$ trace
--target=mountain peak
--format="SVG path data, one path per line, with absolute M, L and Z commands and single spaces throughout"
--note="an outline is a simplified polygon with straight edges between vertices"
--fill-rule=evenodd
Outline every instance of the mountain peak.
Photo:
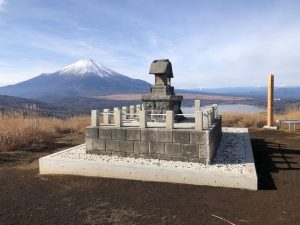
M 116 75 L 116 72 L 113 71 L 99 63 L 91 59 L 80 59 L 74 63 L 65 67 L 58 71 L 57 72 L 62 75 L 75 75 L 79 76 L 90 75 L 97 75 L 101 77 L 107 77 Z

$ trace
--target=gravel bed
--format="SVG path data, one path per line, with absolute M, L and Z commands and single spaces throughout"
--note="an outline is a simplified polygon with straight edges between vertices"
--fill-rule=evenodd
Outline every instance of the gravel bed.
M 197 163 L 188 162 L 172 161 L 168 161 L 156 159 L 150 159 L 134 158 L 113 156 L 97 155 L 85 154 L 85 144 L 81 145 L 71 148 L 66 151 L 52 155 L 53 158 L 66 159 L 83 160 L 101 162 L 116 163 L 132 165 L 151 166 L 169 168 L 178 168 L 196 170 L 203 170 L 234 173 L 243 174 L 247 173 L 246 169 L 245 158 L 245 145 L 243 131 L 238 128 L 223 128 L 223 136 L 218 149 L 215 157 L 212 164 L 208 165 Z

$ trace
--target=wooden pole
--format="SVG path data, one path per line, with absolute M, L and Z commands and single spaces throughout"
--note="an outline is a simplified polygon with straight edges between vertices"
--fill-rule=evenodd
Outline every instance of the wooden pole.
M 274 75 L 272 74 L 271 73 L 268 79 L 268 103 L 267 120 L 267 126 L 269 127 L 273 126 L 274 122 L 273 121 L 273 109 L 274 93 Z

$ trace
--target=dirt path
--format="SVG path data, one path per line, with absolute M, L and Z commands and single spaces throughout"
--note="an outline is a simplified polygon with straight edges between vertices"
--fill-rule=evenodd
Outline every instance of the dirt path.
M 231 224 L 283 224 L 299 224 L 300 218 L 300 132 L 289 133 L 284 131 L 251 130 L 251 135 L 259 179 L 260 191 L 250 191 L 225 188 L 133 181 L 110 179 L 77 177 L 73 176 L 38 176 L 38 158 L 54 151 L 46 150 L 42 152 L 18 153 L 11 155 L 0 155 L 0 224 Z M 71 135 L 60 139 L 56 142 L 56 147 L 64 147 L 78 144 L 83 141 L 83 135 Z

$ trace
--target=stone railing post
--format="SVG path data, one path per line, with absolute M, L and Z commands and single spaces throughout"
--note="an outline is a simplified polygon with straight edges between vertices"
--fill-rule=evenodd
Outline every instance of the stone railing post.
M 146 128 L 147 126 L 147 117 L 146 112 L 145 110 L 141 110 L 139 114 L 139 127 L 142 128 Z
M 215 107 L 213 106 L 209 109 L 211 109 L 211 123 L 214 123 L 215 119 Z
M 114 126 L 117 127 L 121 127 L 122 125 L 122 114 L 120 109 L 118 108 L 114 108 Z
M 92 110 L 91 113 L 91 126 L 99 126 L 99 111 L 97 110 Z
M 134 118 L 134 115 L 136 110 L 136 106 L 134 105 L 130 105 L 130 113 L 129 118 Z
M 122 119 L 125 120 L 127 119 L 128 107 L 126 106 L 122 106 Z
M 172 111 L 166 111 L 166 128 L 169 129 L 173 129 L 174 127 L 174 112 Z
M 136 114 L 138 114 L 138 116 L 141 110 L 141 106 L 142 105 L 138 104 L 136 106 Z
M 210 121 L 209 116 L 209 111 L 207 108 L 203 113 L 203 129 L 209 129 L 209 119 Z
M 212 108 L 208 108 L 207 112 L 208 114 L 208 127 L 212 126 L 211 125 L 212 119 Z
M 216 119 L 219 113 L 218 110 L 218 105 L 216 104 L 212 105 L 214 106 L 214 110 L 215 118 Z
M 195 114 L 195 130 L 203 130 L 203 112 L 201 111 L 196 111 Z
M 103 112 L 104 113 L 103 116 L 103 123 L 107 125 L 108 123 L 109 125 L 109 116 L 108 112 L 109 114 L 109 109 L 104 109 Z
M 201 111 L 201 101 L 199 100 L 195 100 L 195 112 L 200 111 Z

